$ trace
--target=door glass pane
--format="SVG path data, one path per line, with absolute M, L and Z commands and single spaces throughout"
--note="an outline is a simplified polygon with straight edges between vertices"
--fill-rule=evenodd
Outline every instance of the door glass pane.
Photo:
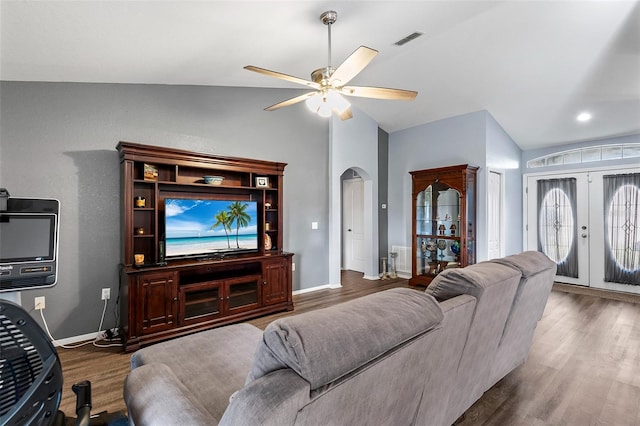
M 545 197 L 541 209 L 542 220 L 540 222 L 540 232 L 542 239 L 542 249 L 545 254 L 557 263 L 563 262 L 567 259 L 574 236 L 573 233 L 573 224 L 571 204 L 566 193 L 560 189 L 556 188 L 548 192 Z
M 625 284 L 640 285 L 640 174 L 604 175 L 605 231 L 606 238 L 605 247 L 605 281 Z
M 576 244 L 577 231 L 575 206 L 576 202 L 576 178 L 560 179 L 538 180 L 538 219 L 539 249 L 557 264 L 557 274 L 570 277 L 578 278 L 578 262 Z

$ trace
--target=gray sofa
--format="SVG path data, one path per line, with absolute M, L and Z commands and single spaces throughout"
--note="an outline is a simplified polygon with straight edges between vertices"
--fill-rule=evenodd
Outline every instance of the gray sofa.
M 396 288 L 323 309 L 279 319 L 270 324 L 264 332 L 248 324 L 237 324 L 187 336 L 139 350 L 131 358 L 132 369 L 125 382 L 124 394 L 131 422 L 139 426 L 152 425 L 450 425 L 472 405 L 486 390 L 526 360 L 536 325 L 541 316 L 553 282 L 556 265 L 539 252 L 527 252 L 461 269 L 449 269 L 440 274 L 424 292 L 414 289 Z

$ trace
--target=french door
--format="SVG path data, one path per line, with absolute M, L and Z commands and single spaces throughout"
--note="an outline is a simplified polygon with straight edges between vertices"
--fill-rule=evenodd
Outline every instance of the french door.
M 635 293 L 640 293 L 640 174 L 637 169 L 620 169 L 543 175 L 530 175 L 526 177 L 526 249 L 540 251 L 556 262 L 558 270 L 555 281 Z

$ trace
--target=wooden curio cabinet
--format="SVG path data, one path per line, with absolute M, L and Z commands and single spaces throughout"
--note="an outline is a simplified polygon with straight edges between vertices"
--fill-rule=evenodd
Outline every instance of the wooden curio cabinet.
M 412 276 L 408 284 L 427 286 L 439 273 L 448 268 L 463 267 L 476 263 L 476 178 L 478 167 L 469 165 L 454 166 L 409 172 L 412 176 Z
M 131 351 L 158 341 L 271 313 L 293 309 L 292 294 L 292 254 L 283 251 L 283 182 L 285 163 L 219 156 L 163 147 L 157 147 L 120 141 L 117 148 L 120 154 L 121 178 L 122 249 L 121 254 L 121 327 L 126 351 Z M 169 247 L 167 203 L 176 199 L 194 199 L 200 203 L 221 202 L 246 202 L 255 206 L 254 246 L 247 250 L 209 255 L 172 256 Z M 218 183 L 206 182 L 204 176 L 218 178 Z

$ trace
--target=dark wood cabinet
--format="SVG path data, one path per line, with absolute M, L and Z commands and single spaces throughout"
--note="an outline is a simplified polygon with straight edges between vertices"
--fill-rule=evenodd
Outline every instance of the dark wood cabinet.
M 136 281 L 137 286 L 136 290 L 138 302 L 135 306 L 135 313 L 140 315 L 139 323 L 140 327 L 140 334 L 144 335 L 147 334 L 166 330 L 174 327 L 177 316 L 177 292 L 175 274 L 174 272 L 156 272 L 137 276 Z
M 263 275 L 264 277 L 262 293 L 263 302 L 265 305 L 269 305 L 281 303 L 286 303 L 288 290 L 287 286 L 288 282 L 287 274 L 288 272 L 287 268 L 288 268 L 287 262 L 283 259 L 278 259 L 274 260 L 270 260 L 263 263 Z
M 121 327 L 127 351 L 136 350 L 141 346 L 185 334 L 284 310 L 292 310 L 292 254 L 282 251 L 283 233 L 283 185 L 284 163 L 210 155 L 175 149 L 120 142 L 117 147 L 121 159 L 122 245 Z M 257 249 L 209 257 L 165 258 L 164 233 L 166 221 L 165 200 L 180 198 L 216 200 L 251 201 L 257 206 Z M 203 181 L 203 176 L 220 176 L 223 182 L 213 185 Z M 145 258 L 143 262 L 136 264 L 136 256 Z
M 462 165 L 409 172 L 412 177 L 412 252 L 413 256 L 412 275 L 409 284 L 427 286 L 437 274 L 448 268 L 466 266 L 476 263 L 476 178 L 478 166 Z

